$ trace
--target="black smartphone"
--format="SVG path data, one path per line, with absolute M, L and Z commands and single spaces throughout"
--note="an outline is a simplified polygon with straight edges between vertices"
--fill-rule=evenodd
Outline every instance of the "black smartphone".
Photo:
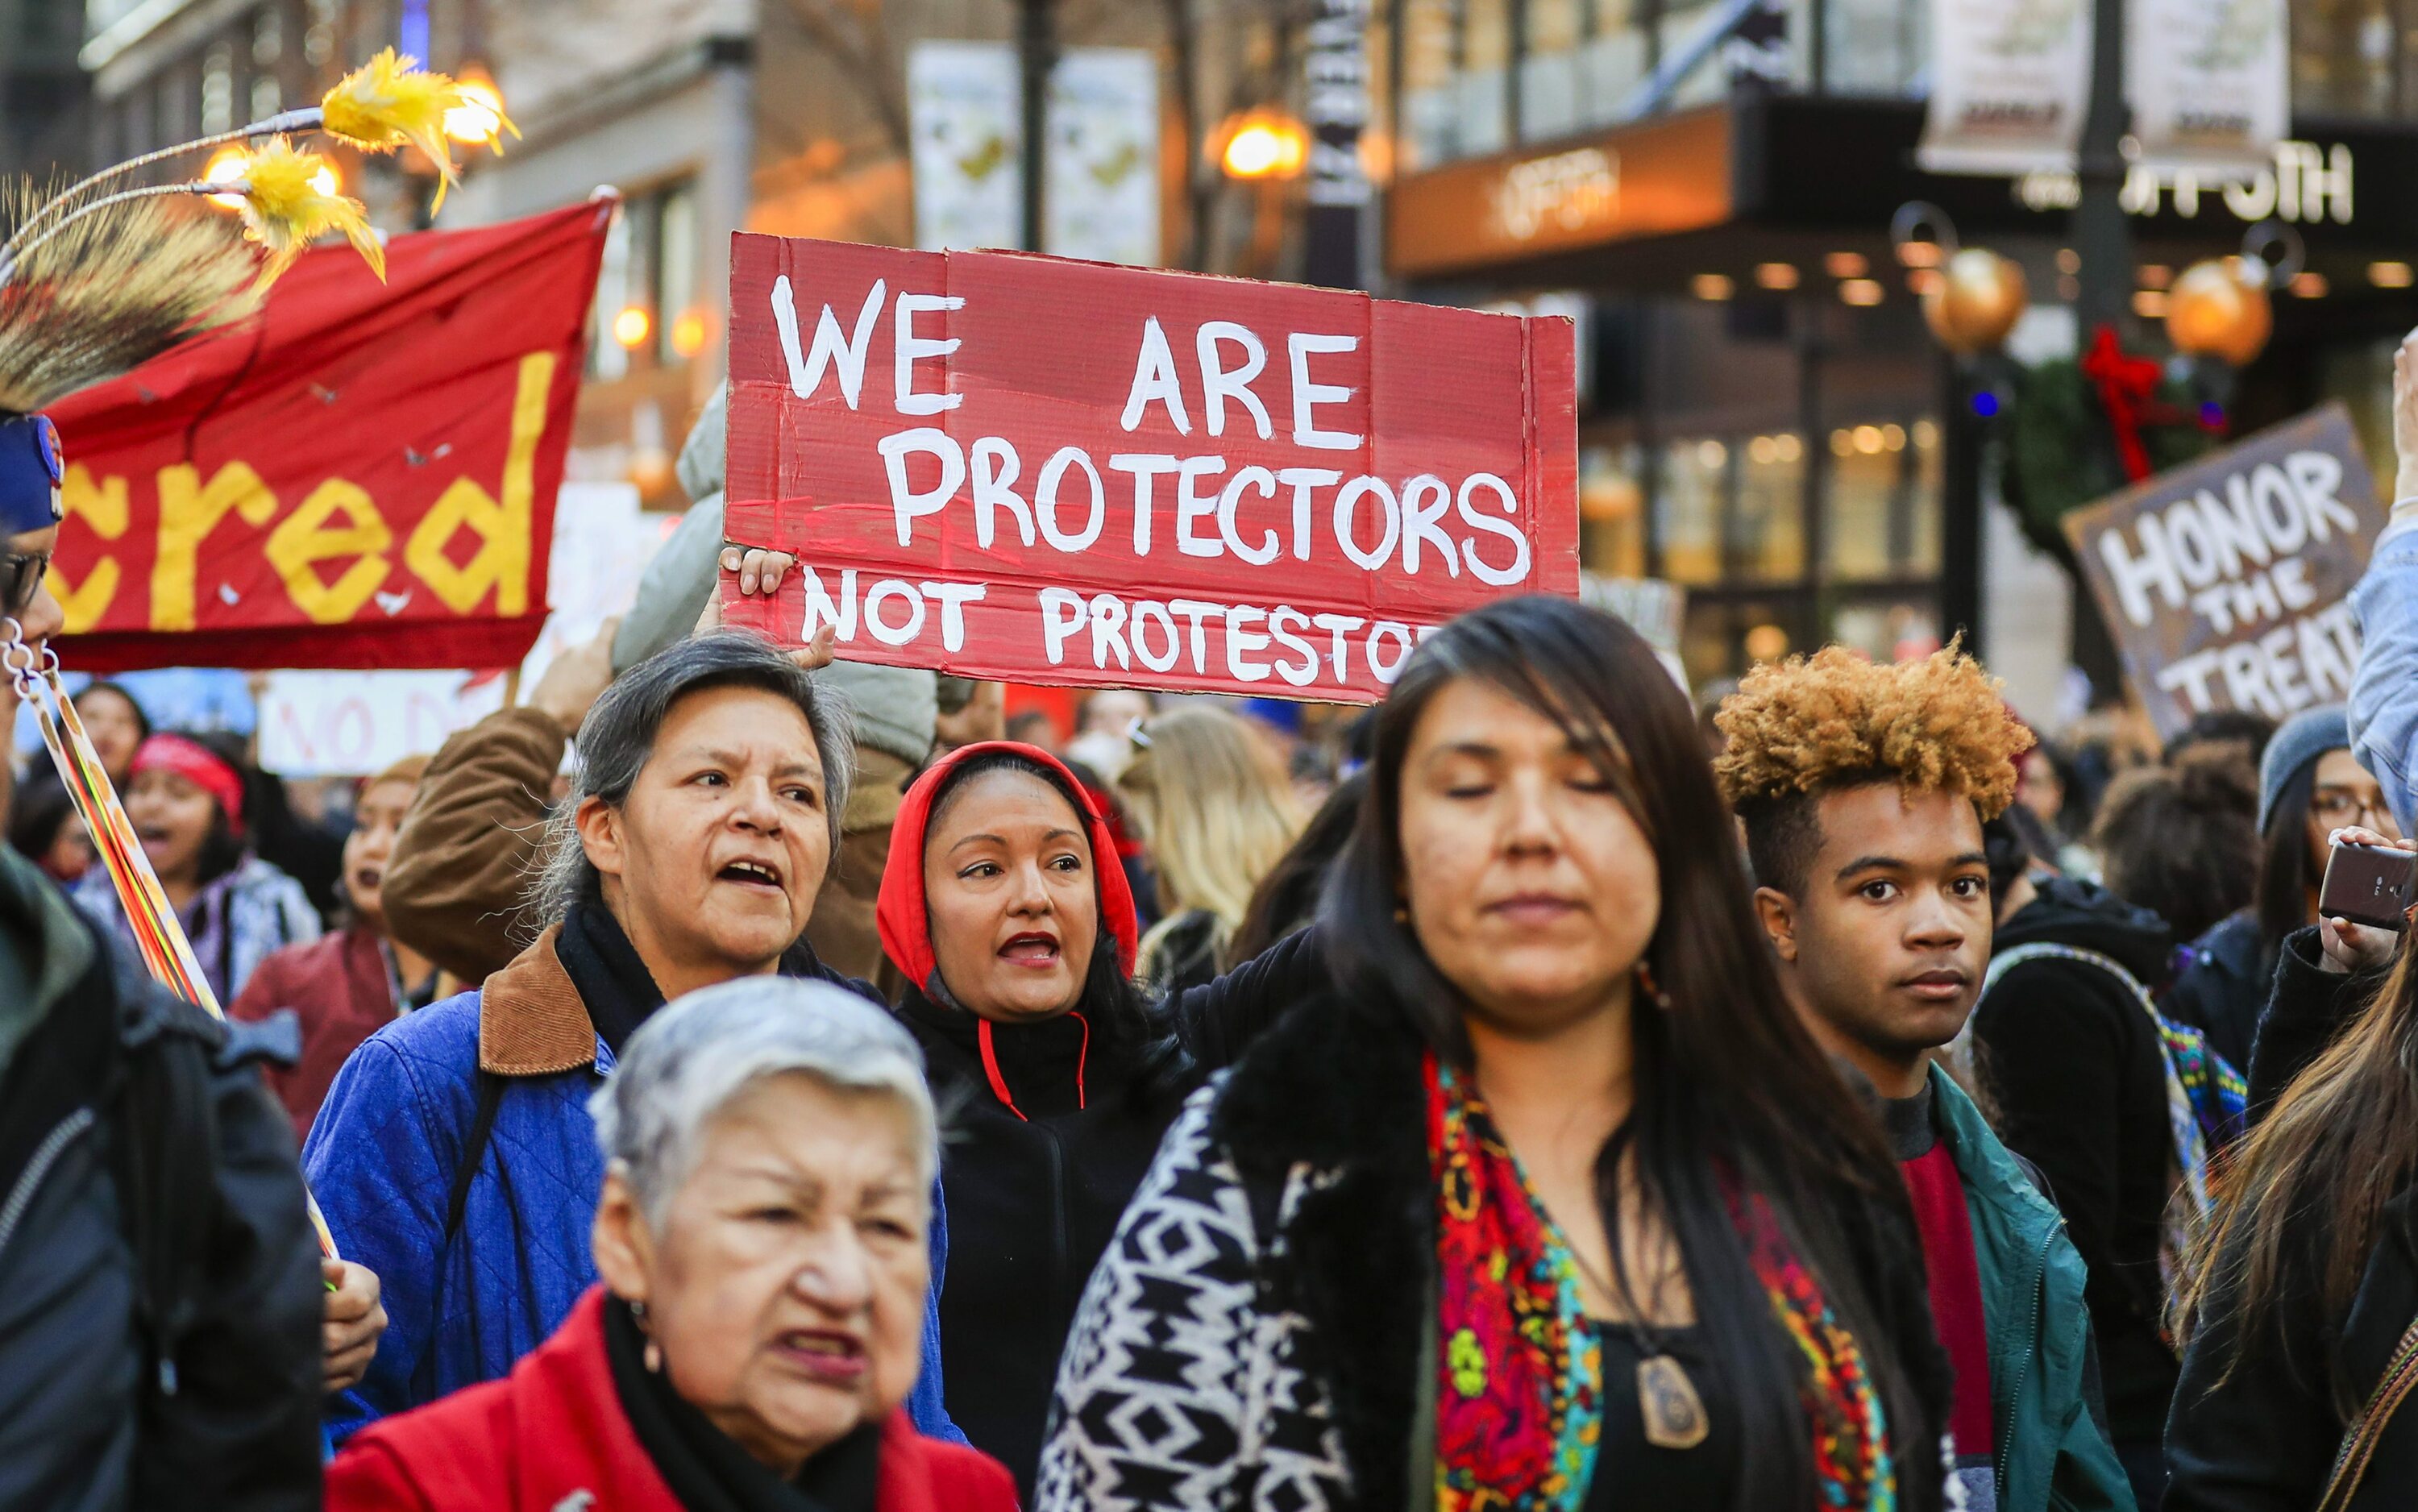
M 2400 932 L 2408 927 L 2407 911 L 2413 902 L 2413 886 L 2418 884 L 2418 854 L 2395 848 L 2347 844 L 2334 845 L 2321 886 L 2319 911 L 2320 917 L 2345 919 L 2356 924 Z

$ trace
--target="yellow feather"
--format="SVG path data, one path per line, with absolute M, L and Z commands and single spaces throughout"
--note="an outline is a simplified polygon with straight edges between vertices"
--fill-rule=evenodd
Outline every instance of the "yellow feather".
M 329 133 L 365 150 L 389 153 L 407 145 L 418 147 L 438 169 L 440 179 L 436 203 L 440 207 L 447 186 L 458 179 L 459 172 L 446 142 L 445 122 L 448 112 L 467 107 L 491 109 L 451 76 L 420 69 L 417 60 L 388 48 L 344 77 L 323 98 L 323 127 Z M 519 131 L 499 110 L 494 110 L 497 126 L 489 132 L 489 145 L 499 149 L 498 130 Z
M 246 233 L 268 253 L 256 286 L 265 290 L 312 241 L 330 231 L 342 233 L 382 281 L 385 277 L 383 249 L 369 225 L 364 206 L 351 197 L 322 192 L 314 183 L 326 165 L 318 155 L 296 151 L 287 140 L 278 136 L 253 152 L 239 186 L 245 198 L 242 213 Z

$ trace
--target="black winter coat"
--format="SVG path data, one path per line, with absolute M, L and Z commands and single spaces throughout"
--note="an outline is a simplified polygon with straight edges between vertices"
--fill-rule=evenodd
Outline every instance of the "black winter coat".
M 2210 1046 L 2238 1071 L 2247 1074 L 2258 1021 L 2267 1001 L 2275 961 L 2263 949 L 2259 922 L 2255 910 L 2246 909 L 2227 917 L 2190 944 L 2193 962 L 2179 974 L 2159 1006 L 2173 1020 L 2202 1030 Z
M 2284 941 L 2246 1074 L 2250 1118 L 2254 1123 L 2262 1119 L 2293 1079 L 2327 1047 L 2380 985 L 2382 973 L 2341 974 L 2325 970 L 2318 925 L 2293 931 Z
M 226 1027 L 158 987 L 22 858 L 0 855 L 0 1507 L 65 1512 L 315 1512 L 320 1501 L 320 1320 L 324 1296 L 287 1117 L 261 1085 L 252 1059 L 268 1046 L 260 1026 Z M 149 1291 L 170 1317 L 145 1320 L 134 1230 L 168 1235 L 149 1252 L 184 1260 L 162 1267 Z
M 1976 1064 L 2004 1143 L 2039 1168 L 2089 1274 L 2085 1292 L 2102 1358 L 2110 1439 L 2119 1445 L 2155 1443 L 2163 1430 L 2177 1372 L 2177 1362 L 2158 1333 L 2164 1302 L 2158 1257 L 2162 1215 L 2171 1188 L 2172 1150 L 2162 1049 L 2154 1023 L 2117 976 L 2094 964 L 2048 957 L 2010 968 L 1980 999 L 1973 1020 Z M 2037 940 L 2091 951 L 2114 959 L 2153 990 L 2164 983 L 2172 940 L 2164 921 L 2091 884 L 2053 878 L 1996 935 L 1998 952 Z
M 1085 1052 L 1085 1027 L 1069 1016 L 1021 1025 L 993 1024 L 992 1055 L 1015 1109 L 1000 1099 L 982 1061 L 976 1018 L 911 989 L 897 1012 L 925 1052 L 929 1078 L 949 1120 L 941 1174 L 949 1228 L 947 1275 L 939 1280 L 945 1398 L 951 1417 L 974 1445 L 1009 1465 L 1028 1506 L 1059 1358 L 1085 1285 L 1187 1094 L 1226 1064 L 1289 1005 L 1324 985 L 1324 966 L 1314 935 L 1301 935 L 1168 1005 L 1165 1025 L 1176 1044 L 1156 1047 L 1155 1064 L 1130 1052 L 1105 1055 L 1094 1040 L 1078 1102 L 1078 1066 Z

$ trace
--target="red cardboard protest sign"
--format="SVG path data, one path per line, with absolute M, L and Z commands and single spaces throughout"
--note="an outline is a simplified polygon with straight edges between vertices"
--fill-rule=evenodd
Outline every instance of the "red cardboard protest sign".
M 1507 594 L 1577 591 L 1573 328 L 1569 322 L 1376 300 L 1364 295 L 999 252 L 939 253 L 743 235 L 733 238 L 727 537 L 794 553 L 804 567 L 773 599 L 740 598 L 726 577 L 725 618 L 795 644 L 833 622 L 844 658 L 1031 682 L 1152 687 L 1357 701 L 1379 698 L 1421 634 L 1457 613 Z

